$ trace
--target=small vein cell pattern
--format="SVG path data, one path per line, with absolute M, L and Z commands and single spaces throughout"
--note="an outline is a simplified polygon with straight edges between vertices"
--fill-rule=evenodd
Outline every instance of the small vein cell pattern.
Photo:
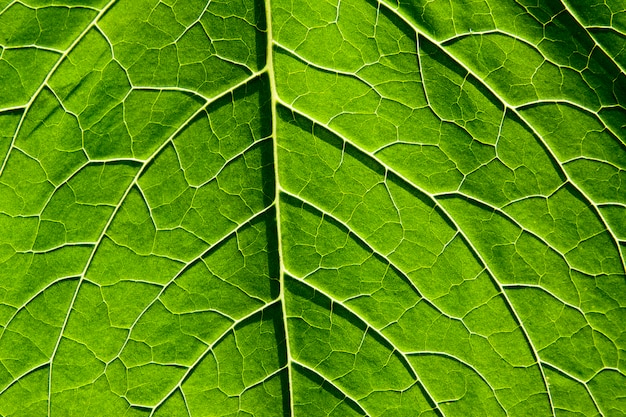
M 0 416 L 73 416 L 194 417 L 223 416 L 626 416 L 626 3 L 622 0 L 477 0 L 210 0 L 0 0 Z

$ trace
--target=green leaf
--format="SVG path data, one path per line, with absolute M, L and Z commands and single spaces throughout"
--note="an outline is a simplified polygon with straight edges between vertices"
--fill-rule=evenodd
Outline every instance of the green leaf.
M 431 0 L 62 0 L 0 0 L 0 416 L 106 416 L 161 417 L 246 416 L 624 416 L 626 412 L 626 9 L 625 0 Z

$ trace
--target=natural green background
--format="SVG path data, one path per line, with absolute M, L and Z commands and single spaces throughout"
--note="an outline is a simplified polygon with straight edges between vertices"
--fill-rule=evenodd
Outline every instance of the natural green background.
M 0 0 L 0 415 L 7 416 L 321 416 L 625 416 L 626 410 L 626 0 L 172 0 Z

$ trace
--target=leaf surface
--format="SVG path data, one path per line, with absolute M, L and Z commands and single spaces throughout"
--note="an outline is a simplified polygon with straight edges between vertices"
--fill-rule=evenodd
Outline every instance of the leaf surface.
M 211 0 L 0 0 L 0 414 L 4 416 L 351 416 L 618 416 L 626 414 L 626 7 L 625 1 L 377 0 Z

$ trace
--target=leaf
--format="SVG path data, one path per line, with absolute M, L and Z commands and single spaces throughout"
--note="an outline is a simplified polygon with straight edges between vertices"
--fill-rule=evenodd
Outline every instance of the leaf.
M 2 416 L 351 416 L 617 416 L 626 414 L 626 6 L 622 0 L 550 1 L 265 0 L 64 0 L 0 0 L 0 401 Z

